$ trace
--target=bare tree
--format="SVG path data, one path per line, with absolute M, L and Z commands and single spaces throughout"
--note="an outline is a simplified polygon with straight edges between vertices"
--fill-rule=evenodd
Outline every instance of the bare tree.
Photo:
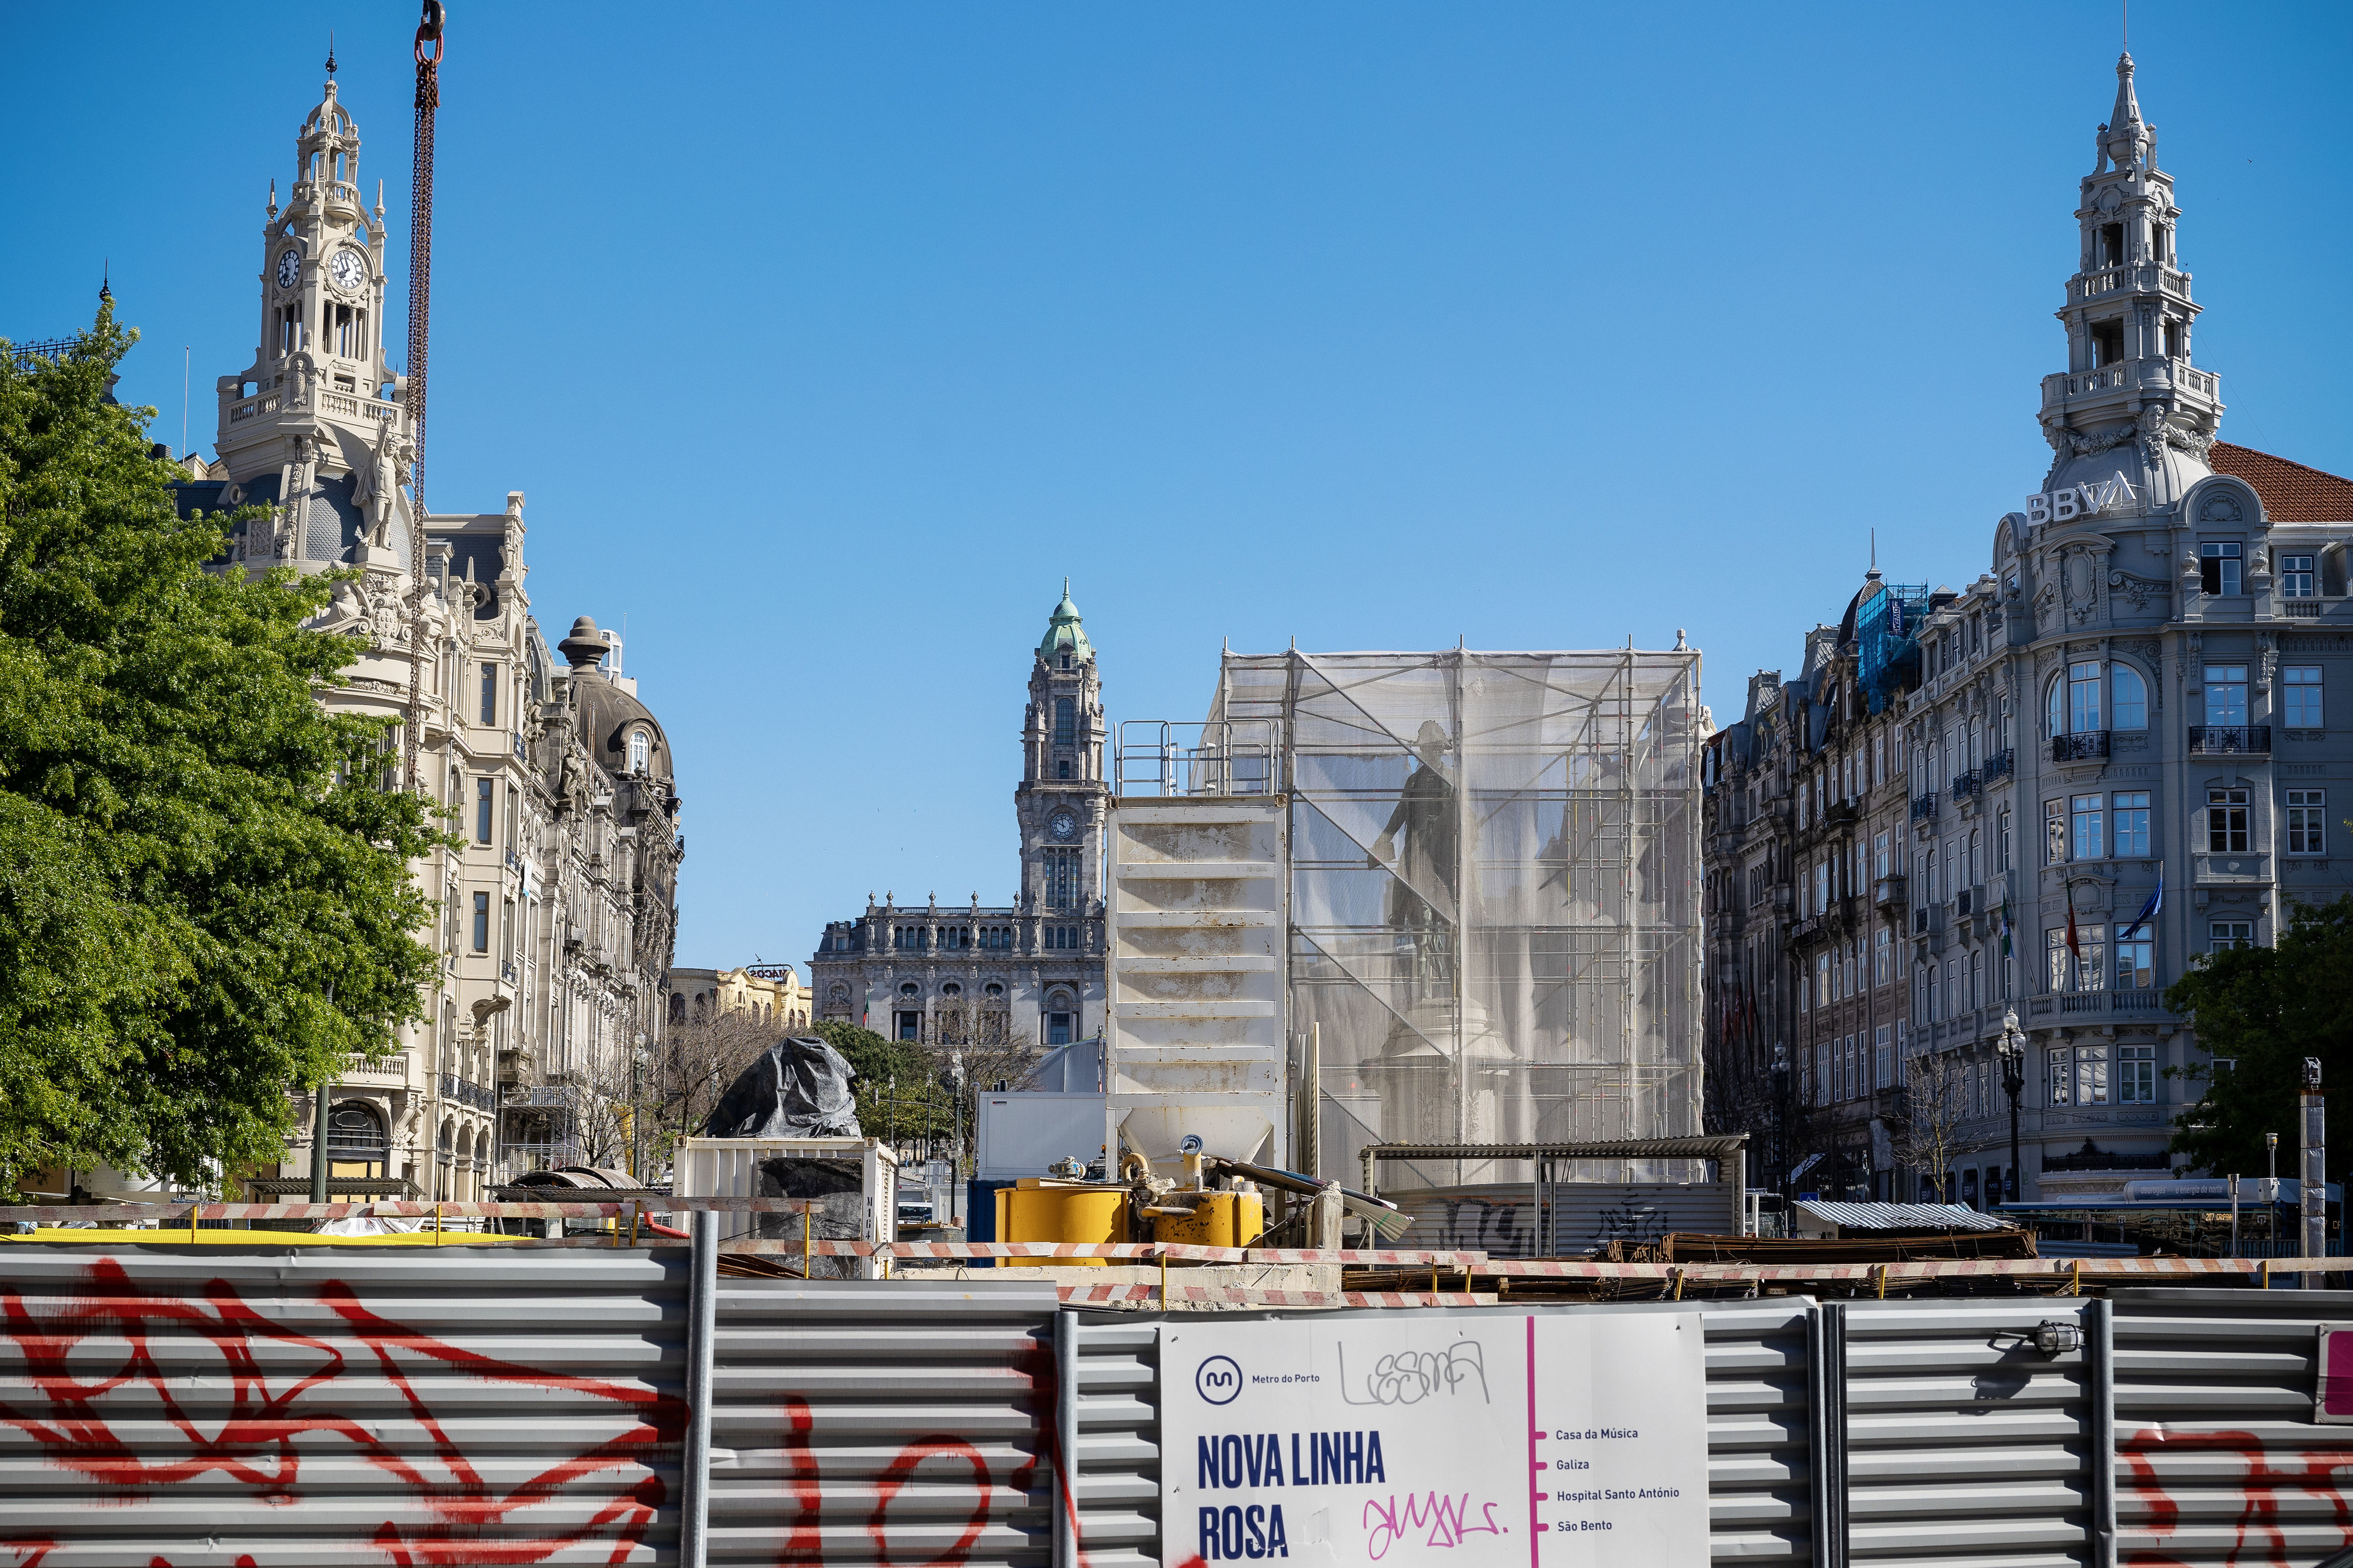
M 659 1172 L 681 1140 L 699 1134 L 721 1098 L 750 1065 L 784 1034 L 779 1023 L 732 1011 L 670 1023 L 640 1068 L 633 1111 L 641 1120 L 642 1151 L 649 1173 Z
M 980 1002 L 952 1003 L 935 1016 L 935 1038 L 924 1048 L 938 1079 L 956 1082 L 959 1091 L 955 1111 L 966 1131 L 976 1129 L 978 1097 L 1003 1084 L 1016 1087 L 1029 1077 L 1041 1054 L 1033 1035 L 1014 1027 L 1005 1006 Z M 963 1141 L 967 1165 L 974 1152 L 968 1135 Z
M 1944 1197 L 1954 1156 L 1958 1151 L 1957 1129 L 1967 1113 L 1965 1072 L 1953 1052 L 1923 1052 L 1910 1056 L 1899 1117 L 1891 1123 L 1893 1149 L 1898 1160 L 1930 1175 Z

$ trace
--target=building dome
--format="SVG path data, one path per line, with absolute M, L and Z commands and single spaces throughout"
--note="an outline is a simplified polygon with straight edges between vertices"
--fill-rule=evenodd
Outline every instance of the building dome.
M 573 696 L 579 736 L 596 762 L 616 778 L 639 775 L 670 782 L 674 776 L 673 759 L 660 723 L 637 697 L 608 677 L 601 663 L 610 647 L 590 616 L 580 616 L 557 648 L 571 665 Z
M 1060 600 L 1050 615 L 1049 626 L 1037 650 L 1039 657 L 1051 661 L 1064 651 L 1081 659 L 1092 658 L 1092 650 L 1084 632 L 1080 614 L 1071 596 L 1067 576 Z

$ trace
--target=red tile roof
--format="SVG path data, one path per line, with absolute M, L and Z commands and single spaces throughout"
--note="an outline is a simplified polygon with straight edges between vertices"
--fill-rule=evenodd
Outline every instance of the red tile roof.
M 2258 492 L 2269 521 L 2298 522 L 2353 521 L 2353 480 L 2247 447 L 2217 441 L 2211 447 L 2209 465 L 2217 472 L 2233 475 L 2248 482 Z

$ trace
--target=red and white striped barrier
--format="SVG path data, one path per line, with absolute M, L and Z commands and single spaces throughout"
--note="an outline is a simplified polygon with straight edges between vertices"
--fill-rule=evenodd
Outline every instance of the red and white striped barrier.
M 1284 1307 L 1330 1309 L 1347 1307 L 1398 1308 L 1489 1305 L 1494 1297 L 1460 1292 L 1362 1291 L 1322 1291 L 1189 1285 L 1174 1279 L 1165 1289 L 1155 1284 L 1062 1285 L 1058 1293 L 1063 1304 L 1085 1306 L 1165 1306 L 1260 1308 Z

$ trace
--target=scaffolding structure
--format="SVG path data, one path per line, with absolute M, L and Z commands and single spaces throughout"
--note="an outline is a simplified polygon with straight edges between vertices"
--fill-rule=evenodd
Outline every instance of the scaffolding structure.
M 1696 650 L 1638 652 L 1226 654 L 1209 721 L 1275 721 L 1280 785 L 1289 800 L 1288 1019 L 1295 1041 L 1318 1037 L 1316 1132 L 1325 1175 L 1352 1172 L 1365 1144 L 1560 1143 L 1682 1137 L 1700 1132 L 1700 899 L 1698 753 L 1704 727 Z M 1399 1188 L 1527 1180 L 1515 1162 L 1450 1160 L 1396 1168 L 1386 1180 Z

